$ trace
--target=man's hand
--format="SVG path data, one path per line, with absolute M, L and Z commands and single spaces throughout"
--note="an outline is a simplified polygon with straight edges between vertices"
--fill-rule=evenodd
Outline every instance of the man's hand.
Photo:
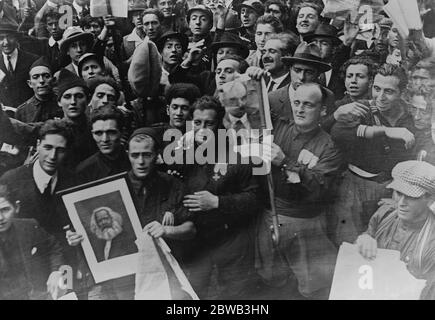
M 194 44 L 190 49 L 187 57 L 183 63 L 183 65 L 190 67 L 191 65 L 196 63 L 200 61 L 204 54 L 205 39 L 202 39 Z
M 262 77 L 266 76 L 270 76 L 270 73 L 267 71 L 261 68 L 253 66 L 251 66 L 246 70 L 246 74 L 254 80 L 258 80 L 257 81 L 261 80 Z
M 61 289 L 59 285 L 60 282 L 62 277 L 62 273 L 59 271 L 55 271 L 50 274 L 46 284 L 47 286 L 47 291 L 51 296 L 53 300 L 57 300 L 59 297 L 63 296 L 66 292 L 66 290 Z
M 334 117 L 336 121 L 352 125 L 359 123 L 361 118 L 365 117 L 369 113 L 370 108 L 361 103 L 353 102 L 348 104 L 341 106 L 334 112 Z
M 164 216 L 162 220 L 162 225 L 165 226 L 173 226 L 174 224 L 174 214 L 171 212 L 167 211 Z
M 363 234 L 358 237 L 356 244 L 358 248 L 359 253 L 366 259 L 370 260 L 374 260 L 376 257 L 377 245 L 377 241 L 373 238 L 367 234 Z
M 199 191 L 201 192 L 196 192 L 192 195 L 186 195 L 183 203 L 185 207 L 189 209 L 189 211 L 193 212 L 208 211 L 218 208 L 219 204 L 219 197 L 207 191 Z
M 406 149 L 410 149 L 415 143 L 415 139 L 414 134 L 409 131 L 408 129 L 404 128 L 395 128 L 385 127 L 384 129 L 386 137 L 393 139 L 400 140 L 404 141 Z
M 157 221 L 153 221 L 146 225 L 143 229 L 143 231 L 147 232 L 148 234 L 154 238 L 158 238 L 163 237 L 166 233 L 165 227 Z
M 351 22 L 351 16 L 350 12 L 347 18 L 346 18 L 343 30 L 344 34 L 344 38 L 343 41 L 346 46 L 351 46 L 354 41 L 356 38 L 360 30 L 359 28 L 359 24 L 356 20 L 356 22 Z
M 75 232 L 69 230 L 67 231 L 66 232 L 66 238 L 69 245 L 75 247 L 73 246 L 78 246 L 83 240 L 84 239 L 83 236 Z

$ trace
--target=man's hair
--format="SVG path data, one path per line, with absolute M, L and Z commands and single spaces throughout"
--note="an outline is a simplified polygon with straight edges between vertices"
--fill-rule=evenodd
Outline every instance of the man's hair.
M 213 110 L 215 111 L 217 115 L 217 119 L 220 127 L 225 114 L 225 108 L 223 107 L 218 99 L 214 97 L 205 95 L 205 96 L 200 97 L 194 104 L 192 108 L 192 113 L 197 110 L 203 111 L 204 110 Z
M 268 41 L 273 39 L 280 40 L 284 45 L 283 49 L 281 50 L 282 52 L 282 56 L 293 56 L 300 42 L 300 38 L 295 34 L 292 32 L 283 32 L 281 33 L 275 34 L 271 36 L 268 40 Z
M 67 140 L 67 146 L 71 146 L 73 143 L 73 139 L 72 126 L 70 121 L 63 119 L 52 119 L 46 121 L 39 131 L 38 139 L 41 141 L 48 135 L 59 135 L 63 137 Z
M 116 101 L 118 101 L 120 97 L 121 91 L 120 93 L 120 88 L 118 84 L 114 79 L 109 76 L 98 76 L 88 81 L 88 86 L 90 93 L 91 96 L 93 96 L 97 87 L 101 85 L 102 84 L 106 84 L 112 87 L 115 91 L 115 97 Z
M 147 134 L 143 133 L 140 134 L 138 134 L 131 138 L 128 144 L 128 149 L 131 142 L 141 143 L 142 142 L 146 142 L 150 143 L 151 142 L 153 146 L 153 150 L 156 154 L 159 153 L 158 147 L 159 148 L 158 144 L 155 140 L 154 138 Z
M 395 65 L 386 63 L 379 67 L 378 69 L 375 75 L 375 76 L 379 74 L 385 77 L 391 76 L 395 77 L 399 79 L 399 90 L 402 92 L 406 89 L 408 81 L 406 72 L 403 68 L 397 65 Z
M 245 59 L 244 59 L 238 55 L 230 54 L 226 54 L 219 60 L 218 65 L 221 61 L 226 60 L 234 60 L 240 63 L 237 71 L 242 74 L 245 73 L 249 66 Z
M 59 12 L 55 11 L 49 11 L 48 13 L 44 15 L 44 22 L 47 23 L 49 18 L 53 19 L 54 20 L 60 20 L 61 16 L 61 14 Z
M 117 124 L 117 128 L 120 132 L 122 130 L 124 123 L 124 117 L 121 111 L 116 108 L 117 107 L 109 106 L 102 106 L 104 107 L 97 108 L 92 111 L 90 117 L 91 124 L 92 124 L 100 120 L 104 121 L 109 120 L 115 120 Z
M 258 25 L 263 24 L 267 24 L 271 25 L 274 30 L 275 33 L 282 33 L 284 28 L 282 22 L 277 18 L 271 15 L 263 15 L 258 18 L 256 22 L 255 30 L 257 29 Z
M 313 82 L 309 83 L 304 83 L 300 85 L 297 89 L 306 87 L 307 88 L 314 87 L 318 89 L 321 93 L 321 105 L 323 106 L 327 105 L 328 99 L 330 97 L 326 89 L 321 85 L 317 83 Z
M 267 8 L 271 5 L 277 5 L 279 8 L 282 14 L 288 14 L 287 7 L 282 1 L 278 0 L 269 0 L 264 3 L 265 11 L 267 11 Z
M 379 67 L 379 65 L 374 62 L 374 61 L 367 57 L 365 57 L 355 56 L 345 62 L 341 69 L 342 73 L 342 78 L 345 79 L 347 70 L 351 65 L 356 65 L 360 64 L 366 66 L 368 70 L 368 77 L 371 81 L 373 79 L 376 71 Z
M 96 221 L 96 213 L 102 211 L 107 211 L 113 220 L 114 221 L 118 222 L 121 227 L 123 224 L 123 220 L 121 215 L 110 208 L 108 207 L 100 207 L 95 209 L 94 209 L 91 216 L 90 227 L 91 232 L 95 234 L 99 228 L 99 227 Z
M 89 28 L 91 23 L 93 22 L 97 22 L 102 29 L 104 26 L 104 20 L 100 17 L 92 17 L 91 15 L 87 15 L 81 19 L 80 22 L 80 26 L 82 29 Z
M 321 14 L 323 10 L 323 7 L 319 4 L 314 2 L 308 1 L 304 1 L 297 6 L 297 10 L 296 11 L 298 16 L 300 10 L 303 8 L 308 7 L 313 8 L 317 13 L 320 21 L 322 18 Z
M 14 206 L 15 206 L 17 199 L 15 194 L 9 189 L 7 185 L 4 185 L 0 184 L 0 198 L 3 198 Z
M 143 19 L 144 16 L 148 14 L 152 14 L 156 15 L 160 23 L 162 23 L 164 20 L 164 16 L 162 12 L 158 9 L 154 8 L 150 8 L 145 10 L 144 10 L 141 17 Z
M 430 74 L 431 78 L 435 78 L 435 58 L 431 57 L 429 58 L 427 58 L 420 61 L 416 64 L 412 71 L 413 72 L 417 70 L 422 69 L 427 70 Z
M 192 105 L 201 95 L 199 88 L 195 85 L 190 83 L 177 83 L 172 85 L 171 85 L 167 88 L 165 93 L 165 97 L 167 104 L 170 104 L 173 99 L 178 98 L 183 98 L 189 101 L 189 104 Z

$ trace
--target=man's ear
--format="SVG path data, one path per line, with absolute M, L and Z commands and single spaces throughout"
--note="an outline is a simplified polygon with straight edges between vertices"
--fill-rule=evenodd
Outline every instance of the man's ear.
M 41 142 L 40 138 L 39 140 L 38 138 L 36 146 L 38 148 L 40 146 Z
M 26 81 L 28 86 L 32 89 L 33 89 L 31 85 L 31 81 L 29 80 Z
M 166 108 L 166 112 L 168 116 L 170 115 L 169 110 L 169 105 L 167 105 Z

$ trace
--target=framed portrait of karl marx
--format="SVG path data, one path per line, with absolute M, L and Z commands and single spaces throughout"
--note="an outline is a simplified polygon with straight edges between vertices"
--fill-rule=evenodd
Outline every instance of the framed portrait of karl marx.
M 136 269 L 138 254 L 138 249 L 135 242 L 142 230 L 126 178 L 126 172 L 59 192 L 56 194 L 61 197 L 76 233 L 83 235 L 84 239 L 81 244 L 89 267 L 96 283 L 113 279 L 136 273 Z

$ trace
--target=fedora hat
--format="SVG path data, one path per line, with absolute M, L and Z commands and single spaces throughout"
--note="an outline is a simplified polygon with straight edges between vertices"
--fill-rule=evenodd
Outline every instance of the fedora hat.
M 249 50 L 247 46 L 241 41 L 240 37 L 233 33 L 225 32 L 221 37 L 219 41 L 217 42 L 212 43 L 211 48 L 211 49 L 213 53 L 215 55 L 219 48 L 227 47 L 231 47 L 236 48 L 239 52 L 240 56 L 244 59 L 246 59 L 247 58 L 249 54 Z
M 312 43 L 308 44 L 306 41 L 300 43 L 292 57 L 289 56 L 281 57 L 282 62 L 286 64 L 290 64 L 299 63 L 311 65 L 315 66 L 321 73 L 329 71 L 331 69 L 331 65 L 325 62 L 321 59 L 320 50 L 316 44 Z
M 161 52 L 164 46 L 166 41 L 171 38 L 175 38 L 179 40 L 181 44 L 183 53 L 187 51 L 188 45 L 188 38 L 185 34 L 173 31 L 168 31 L 164 33 L 163 33 L 161 37 L 155 43 L 159 51 L 160 52 Z
M 70 44 L 78 41 L 82 40 L 86 42 L 89 50 L 91 49 L 93 44 L 94 38 L 93 34 L 86 32 L 83 31 L 80 27 L 74 26 L 66 29 L 63 35 L 62 42 L 61 40 L 60 47 L 60 51 L 62 52 L 66 52 Z
M 308 42 L 308 43 L 312 42 L 315 38 L 320 37 L 324 37 L 332 39 L 334 45 L 337 45 L 343 42 L 338 38 L 337 33 L 338 35 L 338 30 L 334 26 L 327 24 L 321 23 L 316 29 L 313 33 L 304 36 L 304 41 Z
M 10 21 L 5 19 L 1 19 L 0 24 L 0 33 L 14 34 L 18 36 L 19 34 L 20 36 L 20 32 L 18 32 L 18 25 L 13 23 Z

